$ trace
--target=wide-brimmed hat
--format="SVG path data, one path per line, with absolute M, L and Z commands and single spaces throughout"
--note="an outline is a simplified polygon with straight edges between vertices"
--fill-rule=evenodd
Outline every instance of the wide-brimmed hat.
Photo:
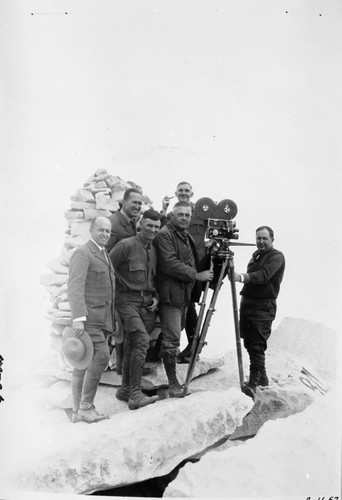
M 63 339 L 62 343 L 61 350 L 65 357 L 68 362 L 74 367 L 80 369 L 86 369 L 89 365 L 93 357 L 94 353 L 94 349 L 93 344 L 89 335 L 84 329 L 82 335 L 75 337 L 75 329 L 71 327 L 66 327 L 63 332 Z

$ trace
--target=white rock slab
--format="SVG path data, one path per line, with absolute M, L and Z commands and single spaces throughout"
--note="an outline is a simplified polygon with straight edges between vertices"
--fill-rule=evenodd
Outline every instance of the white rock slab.
M 251 400 L 239 391 L 233 389 L 219 393 L 205 392 L 194 394 L 182 399 L 171 399 L 159 401 L 154 404 L 136 411 L 127 411 L 124 418 L 119 414 L 96 424 L 89 425 L 85 423 L 52 425 L 35 425 L 30 421 L 30 433 L 25 432 L 26 422 L 14 441 L 6 452 L 8 470 L 6 476 L 14 488 L 39 492 L 68 493 L 90 493 L 94 491 L 137 482 L 153 477 L 167 474 L 183 460 L 210 446 L 233 431 L 252 406 Z M 26 416 L 30 417 L 28 410 Z
M 83 223 L 76 223 L 72 222 L 70 227 L 72 236 L 80 236 L 84 238 L 85 239 L 90 237 L 90 228 L 91 222 L 85 220 L 81 222 Z
M 176 479 L 166 487 L 163 497 L 175 497 L 242 498 L 309 498 L 322 498 L 325 491 L 328 499 L 333 495 L 339 498 L 341 489 L 340 476 L 340 441 L 337 437 L 336 431 L 340 426 L 341 413 L 336 406 L 338 392 L 334 390 L 303 411 L 286 419 L 270 421 L 263 425 L 256 437 L 233 447 L 229 441 L 204 456 L 198 463 L 185 465 L 180 471 Z
M 294 353 L 303 357 L 313 366 L 316 372 L 322 377 L 327 380 L 336 380 L 337 366 L 337 358 L 336 354 L 338 349 L 337 340 L 337 333 L 324 325 L 306 320 L 291 318 L 284 318 L 280 324 L 271 335 L 268 344 L 268 352 L 274 348 L 285 353 Z
M 76 210 L 81 210 L 89 208 L 95 208 L 95 200 L 90 201 L 92 202 L 79 202 L 75 201 L 70 203 L 70 205 L 71 209 Z
M 89 189 L 78 189 L 76 195 L 72 196 L 71 199 L 72 201 L 76 201 L 87 202 L 95 201 L 93 195 Z
M 53 271 L 58 274 L 68 274 L 69 270 L 69 267 L 61 263 L 59 259 L 57 258 L 52 258 L 54 259 L 50 259 L 47 264 L 47 267 Z
M 94 219 L 99 216 L 109 217 L 113 214 L 110 211 L 106 210 L 98 209 L 100 210 L 94 209 L 85 209 L 84 212 L 85 219 Z

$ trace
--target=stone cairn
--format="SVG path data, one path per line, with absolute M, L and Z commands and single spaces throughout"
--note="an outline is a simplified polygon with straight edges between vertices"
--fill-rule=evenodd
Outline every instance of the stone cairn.
M 71 324 L 71 312 L 67 294 L 67 287 L 70 259 L 76 248 L 88 241 L 90 236 L 89 232 L 91 221 L 100 216 L 109 217 L 118 210 L 125 190 L 133 187 L 143 193 L 142 188 L 133 182 L 123 180 L 119 177 L 109 174 L 105 169 L 98 169 L 71 197 L 70 209 L 65 212 L 67 227 L 64 244 L 58 258 L 52 258 L 46 266 L 53 272 L 40 276 L 40 284 L 44 286 L 49 294 L 52 305 L 47 311 L 46 316 L 50 323 L 51 348 L 59 350 L 59 367 L 67 371 L 73 371 L 71 367 L 60 353 L 63 331 L 65 327 Z M 143 195 L 143 206 L 142 211 L 152 206 L 152 202 L 147 196 Z

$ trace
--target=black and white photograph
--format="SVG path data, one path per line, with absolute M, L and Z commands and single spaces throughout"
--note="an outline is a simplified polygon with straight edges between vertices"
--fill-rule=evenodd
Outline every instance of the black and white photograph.
M 338 222 L 341 214 L 342 106 L 342 2 L 335 0 L 0 0 L 1 209 L 3 229 L 1 285 L 0 374 L 0 498 L 7 500 L 33 500 L 111 497 L 341 500 L 341 286 L 342 248 Z

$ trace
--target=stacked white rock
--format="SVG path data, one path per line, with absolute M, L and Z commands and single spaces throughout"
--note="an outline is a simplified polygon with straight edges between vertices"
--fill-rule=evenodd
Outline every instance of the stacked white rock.
M 57 349 L 61 346 L 62 333 L 65 327 L 70 324 L 71 313 L 67 295 L 67 287 L 70 258 L 75 249 L 89 240 L 89 231 L 92 220 L 99 216 L 109 217 L 118 210 L 125 190 L 133 187 L 139 190 L 143 195 L 143 210 L 152 206 L 152 201 L 144 195 L 141 187 L 131 181 L 125 181 L 118 176 L 109 174 L 106 169 L 99 169 L 84 182 L 83 186 L 76 191 L 71 197 L 70 208 L 64 213 L 67 223 L 67 228 L 63 246 L 59 256 L 50 260 L 47 265 L 51 272 L 40 277 L 40 282 L 48 291 L 52 305 L 47 311 L 47 319 L 51 321 L 50 329 L 51 341 L 51 347 Z M 60 358 L 61 368 L 69 371 L 69 366 Z

